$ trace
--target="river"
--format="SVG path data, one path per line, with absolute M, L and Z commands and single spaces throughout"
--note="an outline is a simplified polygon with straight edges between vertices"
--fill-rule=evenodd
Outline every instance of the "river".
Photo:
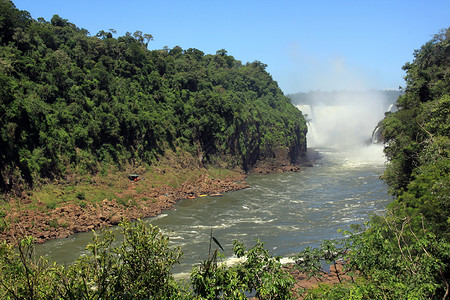
M 169 235 L 172 245 L 181 247 L 184 254 L 180 265 L 176 266 L 174 273 L 184 277 L 191 269 L 193 265 L 208 257 L 210 230 L 224 248 L 226 260 L 232 260 L 232 242 L 236 239 L 244 242 L 247 247 L 254 245 L 256 239 L 260 239 L 274 256 L 279 255 L 287 258 L 309 246 L 315 246 L 325 239 L 337 239 L 341 237 L 337 229 L 349 229 L 351 224 L 361 224 L 369 219 L 370 214 L 380 214 L 391 200 L 386 185 L 378 178 L 384 169 L 384 161 L 381 157 L 382 146 L 372 145 L 360 149 L 359 154 L 323 148 L 316 149 L 323 157 L 312 166 L 300 172 L 264 175 L 250 175 L 246 181 L 250 184 L 250 188 L 225 194 L 221 197 L 206 197 L 179 201 L 175 210 L 165 212 L 159 216 L 145 221 L 161 227 Z M 42 255 L 63 264 L 69 264 L 85 252 L 85 247 L 92 237 L 92 233 L 79 233 L 68 238 L 49 241 L 36 249 L 38 255 Z M 116 227 L 110 230 L 119 231 Z
M 369 143 L 372 131 L 383 117 L 388 103 L 382 99 L 368 95 L 361 97 L 357 95 L 354 99 L 350 96 L 343 99 L 336 98 L 332 101 L 333 105 L 296 105 L 308 118 L 308 145 L 320 154 L 321 158 L 315 162 L 314 166 L 299 172 L 264 175 L 249 175 L 247 181 L 251 188 L 224 194 L 222 197 L 206 197 L 179 201 L 174 210 L 167 211 L 155 218 L 145 220 L 162 228 L 169 237 L 173 246 L 180 246 L 184 254 L 180 264 L 175 267 L 174 274 L 185 278 L 195 264 L 207 258 L 211 231 L 224 248 L 225 261 L 233 261 L 232 244 L 235 239 L 242 241 L 248 247 L 253 246 L 256 239 L 260 239 L 270 251 L 272 255 L 288 258 L 309 246 L 316 246 L 326 239 L 338 239 L 342 237 L 337 229 L 349 229 L 351 224 L 361 224 L 370 219 L 370 214 L 381 214 L 392 199 L 388 194 L 387 187 L 379 177 L 385 169 L 385 159 L 383 155 L 383 146 Z M 36 247 L 36 253 L 63 264 L 70 264 L 81 255 L 86 253 L 86 245 L 91 241 L 92 233 L 79 233 L 65 239 L 52 240 Z M 117 241 L 121 240 L 118 227 L 108 229 L 117 232 Z

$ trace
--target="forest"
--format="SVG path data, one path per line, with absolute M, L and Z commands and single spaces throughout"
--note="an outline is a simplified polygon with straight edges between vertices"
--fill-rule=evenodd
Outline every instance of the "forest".
M 212 55 L 193 49 L 184 50 L 179 48 L 148 51 L 146 45 L 152 37 L 141 32 L 114 39 L 113 32 L 100 32 L 96 37 L 55 15 L 50 22 L 32 19 L 27 12 L 17 10 L 10 1 L 0 1 L 0 8 L 0 116 L 1 178 L 2 192 L 14 193 L 15 189 L 28 188 L 65 176 L 66 172 L 98 172 L 102 164 L 124 165 L 129 163 L 152 164 L 168 150 L 189 152 L 199 159 L 199 164 L 213 164 L 219 161 L 246 169 L 259 158 L 271 156 L 277 147 L 289 147 L 293 161 L 305 150 L 306 124 L 301 114 L 282 93 L 260 62 L 243 64 L 222 50 Z M 394 199 L 383 215 L 372 216 L 369 221 L 344 232 L 341 240 L 324 241 L 319 247 L 305 249 L 297 255 L 293 267 L 320 279 L 322 262 L 330 264 L 342 263 L 347 279 L 335 284 L 321 284 L 308 291 L 293 291 L 294 280 L 281 264 L 279 257 L 273 257 L 259 240 L 252 249 L 235 240 L 233 249 L 236 257 L 245 258 L 241 264 L 229 266 L 220 263 L 220 242 L 211 235 L 210 256 L 192 270 L 189 283 L 175 281 L 170 268 L 181 259 L 181 249 L 169 247 L 168 238 L 159 229 L 139 222 L 121 224 L 125 239 L 118 247 L 111 246 L 114 238 L 111 234 L 95 235 L 88 247 L 88 253 L 69 266 L 62 266 L 33 255 L 33 239 L 27 236 L 16 245 L 0 244 L 0 299 L 246 299 L 249 294 L 261 299 L 294 299 L 300 292 L 305 299 L 448 299 L 450 289 L 450 27 L 434 35 L 432 39 L 414 52 L 414 61 L 405 63 L 405 86 L 396 104 L 399 110 L 386 114 L 382 124 L 387 166 L 382 178 L 387 184 Z
M 290 159 L 294 164 L 306 151 L 306 123 L 301 113 L 291 103 L 265 69 L 266 65 L 258 61 L 243 64 L 222 49 L 213 54 L 206 54 L 197 49 L 184 50 L 178 47 L 150 51 L 146 48 L 153 37 L 138 30 L 121 37 L 113 38 L 114 30 L 102 31 L 92 36 L 85 30 L 56 15 L 49 21 L 42 19 L 34 20 L 27 11 L 18 10 L 11 1 L 0 1 L 0 94 L 2 99 L 0 109 L 0 186 L 1 192 L 15 192 L 66 177 L 67 173 L 94 174 L 107 164 L 121 168 L 127 165 L 152 165 L 168 151 L 189 153 L 198 158 L 198 165 L 220 164 L 230 168 L 238 167 L 246 171 L 259 160 L 273 157 L 277 148 L 288 149 Z
M 333 253 L 338 254 L 330 259 L 335 260 L 336 256 L 349 262 L 346 267 L 355 277 L 350 282 L 331 286 L 321 286 L 309 293 L 308 298 L 313 299 L 448 299 L 450 289 L 450 159 L 450 28 L 446 28 L 434 35 L 432 39 L 414 52 L 414 61 L 404 64 L 406 85 L 396 103 L 398 111 L 386 114 L 382 124 L 385 146 L 384 151 L 388 161 L 386 169 L 381 178 L 387 183 L 394 198 L 382 216 L 373 216 L 369 222 L 351 232 L 344 232 L 345 239 L 338 243 L 325 243 L 317 249 L 306 249 L 300 256 L 307 254 L 317 259 L 330 260 L 328 249 L 333 249 Z M 302 265 L 307 269 L 312 267 Z

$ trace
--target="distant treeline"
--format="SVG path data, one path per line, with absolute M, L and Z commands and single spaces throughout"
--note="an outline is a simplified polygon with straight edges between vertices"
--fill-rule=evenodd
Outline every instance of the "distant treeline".
M 56 15 L 49 21 L 33 19 L 27 11 L 18 10 L 11 1 L 0 1 L 0 187 L 3 192 L 22 185 L 31 186 L 41 181 L 64 177 L 67 171 L 96 173 L 102 163 L 123 166 L 130 163 L 151 164 L 168 150 L 186 152 L 198 157 L 200 165 L 219 162 L 246 170 L 259 159 L 272 156 L 278 147 L 288 148 L 293 162 L 305 151 L 306 124 L 303 116 L 291 103 L 265 69 L 266 65 L 258 61 L 243 64 L 222 49 L 215 54 L 206 54 L 197 49 L 167 48 L 149 51 L 146 47 L 153 37 L 138 31 L 114 38 L 115 30 L 101 31 L 95 36 Z
M 398 90 L 377 90 L 357 91 L 345 90 L 327 91 L 315 90 L 317 91 L 301 92 L 293 94 L 287 94 L 287 98 L 288 96 L 294 104 L 311 105 L 332 105 L 339 99 L 341 100 L 347 98 L 352 99 L 359 98 L 364 99 L 364 97 L 371 97 L 375 96 L 378 98 L 383 100 L 385 104 L 391 104 L 396 102 L 398 98 L 404 91 Z

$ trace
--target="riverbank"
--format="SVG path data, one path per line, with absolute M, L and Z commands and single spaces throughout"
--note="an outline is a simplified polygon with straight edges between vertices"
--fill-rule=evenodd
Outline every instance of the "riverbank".
M 21 197 L 16 197 L 0 204 L 0 240 L 5 240 L 9 243 L 15 243 L 24 236 L 33 236 L 37 243 L 43 243 L 49 239 L 66 238 L 75 233 L 95 230 L 115 225 L 125 219 L 130 221 L 142 218 L 154 217 L 160 214 L 165 210 L 173 209 L 177 201 L 189 198 L 202 197 L 207 195 L 219 196 L 223 193 L 248 188 L 248 184 L 244 181 L 247 175 L 240 169 L 231 170 L 213 167 L 205 168 L 188 162 L 175 159 L 169 159 L 151 168 L 136 168 L 123 171 L 112 170 L 91 176 L 78 177 L 74 176 L 66 182 L 57 182 L 42 186 L 39 190 L 24 192 Z M 290 171 L 298 171 L 307 166 L 312 166 L 312 162 L 308 159 L 303 160 L 300 165 L 292 165 L 281 159 L 260 163 L 250 173 L 276 173 Z M 134 173 L 138 174 L 138 180 L 130 180 L 129 173 Z
M 4 229 L 0 233 L 0 240 L 14 243 L 23 236 L 33 236 L 38 244 L 48 240 L 58 238 L 65 238 L 75 233 L 93 230 L 119 224 L 123 219 L 132 220 L 157 216 L 164 210 L 172 209 L 178 200 L 208 195 L 219 195 L 226 192 L 247 188 L 247 184 L 243 181 L 247 175 L 239 171 L 215 170 L 193 168 L 179 171 L 172 169 L 157 169 L 152 172 L 146 172 L 136 181 L 128 179 L 125 172 L 114 174 L 117 179 L 116 186 L 111 186 L 111 179 L 105 179 L 100 176 L 94 176 L 90 178 L 91 183 L 100 191 L 106 191 L 111 188 L 110 192 L 106 193 L 108 196 L 101 200 L 95 199 L 84 191 L 86 183 L 81 183 L 73 187 L 62 184 L 54 184 L 45 187 L 45 190 L 53 189 L 53 194 L 58 199 L 55 203 L 51 200 L 41 201 L 39 196 L 46 193 L 41 190 L 27 194 L 20 198 L 11 199 L 7 205 L 2 205 Z M 73 189 L 72 194 L 66 191 Z
M 293 287 L 294 295 L 294 299 L 303 299 L 313 290 L 319 287 L 325 290 L 329 287 L 335 284 L 344 283 L 350 283 L 354 280 L 352 278 L 348 273 L 348 271 L 344 269 L 344 265 L 340 262 L 336 262 L 336 266 L 330 265 L 328 271 L 322 270 L 319 277 L 309 276 L 304 272 L 302 272 L 297 269 L 293 268 L 293 265 L 289 264 L 285 266 L 285 270 L 289 272 L 293 277 L 295 281 L 294 288 Z

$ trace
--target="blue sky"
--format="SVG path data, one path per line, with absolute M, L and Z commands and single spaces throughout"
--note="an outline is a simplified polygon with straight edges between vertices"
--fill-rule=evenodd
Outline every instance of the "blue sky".
M 154 35 L 154 40 L 149 45 L 149 49 L 180 46 L 184 49 L 195 48 L 213 54 L 220 49 L 226 49 L 228 53 L 244 63 L 258 60 L 268 65 L 267 69 L 285 93 L 306 92 L 311 90 L 374 89 L 396 89 L 404 84 L 402 66 L 413 59 L 413 51 L 419 48 L 442 29 L 450 26 L 450 0 L 440 0 L 338 1 L 311 0 L 307 1 L 280 0 L 274 1 L 256 0 L 196 1 L 168 1 L 68 0 L 13 0 L 17 8 L 29 11 L 34 19 L 41 17 L 49 21 L 55 13 L 95 35 L 100 30 L 116 29 L 119 36 L 138 30 Z

